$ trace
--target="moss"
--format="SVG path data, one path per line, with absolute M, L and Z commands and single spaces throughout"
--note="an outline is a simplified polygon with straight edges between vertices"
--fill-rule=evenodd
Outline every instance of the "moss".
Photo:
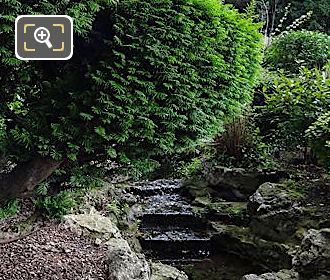
M 224 234 L 234 237 L 240 240 L 246 242 L 250 242 L 248 241 L 253 240 L 251 230 L 247 227 L 243 227 L 232 225 L 224 225 L 223 223 L 219 222 L 212 222 L 212 227 L 217 233 Z
M 292 180 L 286 180 L 281 183 L 276 185 L 277 189 L 280 191 L 285 191 L 285 192 L 291 199 L 296 200 L 301 200 L 306 197 L 307 191 L 303 186 L 296 184 L 298 183 Z
M 212 203 L 210 197 L 208 196 L 203 196 L 199 197 L 196 197 L 193 203 L 196 205 L 208 206 Z
M 32 230 L 35 225 L 35 224 L 38 219 L 38 218 L 37 214 L 34 214 L 30 216 L 25 220 L 19 221 L 17 223 L 11 224 L 6 228 L 0 231 L 0 236 L 2 240 L 3 236 L 5 238 L 10 238 L 18 235 L 23 234 Z
M 304 237 L 306 233 L 306 229 L 303 227 L 299 227 L 296 232 L 294 237 L 298 239 L 298 240 L 302 240 Z
M 246 204 L 248 203 L 242 202 L 216 202 L 218 203 L 213 203 L 209 204 L 209 209 L 214 212 L 222 214 L 226 214 L 233 217 L 241 217 L 245 215 L 246 213 Z
M 301 226 L 307 228 L 307 229 L 312 228 L 319 228 L 321 224 L 324 220 L 322 220 L 322 213 L 320 213 L 320 209 L 317 208 L 319 207 L 314 206 L 310 206 L 308 207 L 304 207 L 302 208 L 303 214 L 303 218 L 301 222 L 300 223 Z
M 193 213 L 194 213 L 199 217 L 205 217 L 205 216 L 208 212 L 209 210 L 205 207 L 194 206 L 192 209 Z

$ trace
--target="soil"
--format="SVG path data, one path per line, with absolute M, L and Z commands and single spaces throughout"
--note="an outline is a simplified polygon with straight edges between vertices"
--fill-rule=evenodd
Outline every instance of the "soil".
M 26 280 L 33 279 L 53 280 L 58 279 L 88 279 L 90 280 L 105 279 L 105 266 L 104 261 L 106 254 L 106 248 L 101 246 L 96 246 L 90 238 L 78 236 L 63 227 L 63 225 L 56 222 L 47 222 L 31 234 L 13 242 L 0 245 L 0 280 L 9 280 L 22 279 Z

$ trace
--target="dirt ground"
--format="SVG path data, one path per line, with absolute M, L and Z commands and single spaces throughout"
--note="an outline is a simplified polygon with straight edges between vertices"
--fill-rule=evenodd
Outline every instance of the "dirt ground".
M 104 260 L 106 252 L 106 248 L 98 246 L 88 237 L 80 237 L 66 229 L 62 225 L 57 222 L 47 222 L 42 225 L 37 227 L 31 234 L 15 241 L 3 244 L 0 244 L 0 280 L 14 280 L 18 279 L 22 280 L 37 279 L 49 280 L 62 279 L 84 279 L 92 280 L 105 279 L 105 267 Z

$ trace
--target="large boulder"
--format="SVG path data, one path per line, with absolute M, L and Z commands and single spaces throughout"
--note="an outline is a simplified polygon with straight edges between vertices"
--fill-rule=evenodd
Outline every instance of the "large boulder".
M 257 235 L 265 239 L 269 240 L 282 242 L 291 237 L 296 231 L 301 212 L 296 202 L 279 184 L 267 182 L 261 185 L 253 195 L 249 199 L 247 207 L 248 213 L 251 218 L 251 222 L 250 226 L 252 231 Z
M 271 182 L 277 182 L 283 174 L 279 172 L 270 172 L 263 170 L 248 170 L 240 168 L 234 168 L 218 167 L 215 171 L 208 175 L 207 179 L 209 184 L 212 188 L 220 197 L 229 201 L 247 201 L 249 197 L 254 193 L 261 184 L 268 181 Z
M 213 222 L 212 227 L 215 232 L 211 240 L 211 247 L 212 253 L 216 253 L 219 251 L 236 255 L 249 261 L 263 266 L 275 271 L 282 269 L 290 269 L 292 266 L 292 255 L 293 251 L 291 247 L 281 243 L 257 238 L 252 234 L 248 228 L 244 228 L 239 226 L 229 225 Z
M 324 274 L 328 276 L 330 280 L 330 228 L 326 228 L 319 230 L 312 229 L 308 231 L 305 237 L 302 241 L 300 248 L 297 253 L 293 260 L 293 265 L 298 272 L 305 278 L 307 279 Z
M 137 254 L 133 252 L 126 240 L 120 238 L 118 239 L 111 239 L 106 243 L 108 247 L 108 252 L 106 260 L 107 270 L 107 279 L 112 280 L 150 280 L 151 274 L 149 265 L 145 259 L 143 255 Z
M 242 280 L 299 280 L 299 276 L 297 272 L 293 270 L 282 270 L 278 272 L 267 273 L 260 275 L 252 274 L 243 276 Z
M 117 227 L 111 220 L 109 217 L 102 216 L 100 213 L 96 212 L 95 213 L 85 214 L 78 214 L 76 215 L 72 214 L 64 216 L 64 225 L 72 231 L 79 235 L 86 235 L 94 237 L 98 240 L 105 241 L 109 240 L 111 238 L 117 238 L 121 237 L 120 231 Z
M 151 267 L 152 273 L 151 280 L 188 280 L 188 276 L 183 272 L 174 267 L 160 263 L 152 263 Z

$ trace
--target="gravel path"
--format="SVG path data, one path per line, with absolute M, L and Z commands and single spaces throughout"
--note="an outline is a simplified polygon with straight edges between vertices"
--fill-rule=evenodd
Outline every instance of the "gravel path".
M 66 229 L 61 225 L 54 222 L 49 222 L 30 235 L 17 241 L 0 245 L 0 280 L 21 280 L 38 279 L 49 280 L 53 279 L 96 280 L 106 279 L 104 260 L 106 253 L 105 247 L 95 245 L 92 240 L 87 237 L 80 237 Z

